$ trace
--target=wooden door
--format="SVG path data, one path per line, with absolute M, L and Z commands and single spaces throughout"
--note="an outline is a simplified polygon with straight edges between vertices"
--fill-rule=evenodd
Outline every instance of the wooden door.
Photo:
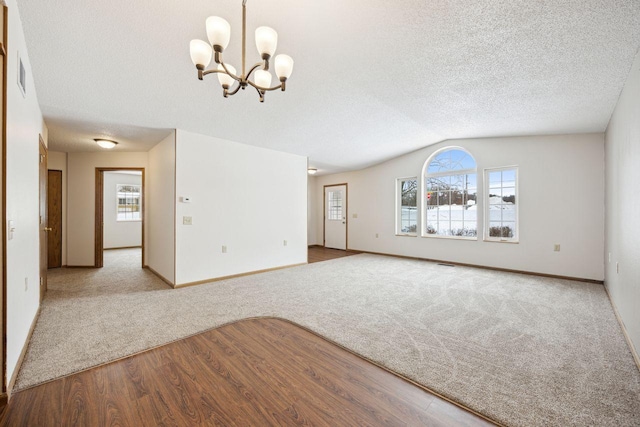
M 48 260 L 47 251 L 47 235 L 49 230 L 48 226 L 47 207 L 47 150 L 40 135 L 39 192 L 39 210 L 40 216 L 39 220 L 40 228 L 40 301 L 43 300 L 47 287 L 47 264 Z
M 52 230 L 47 234 L 48 244 L 48 259 L 47 266 L 49 269 L 54 268 L 60 268 L 62 265 L 62 171 L 58 170 L 48 170 L 47 194 L 48 218 L 48 227 Z
M 345 250 L 347 247 L 347 187 L 345 183 L 341 185 L 327 186 L 324 187 L 324 241 L 324 247 Z

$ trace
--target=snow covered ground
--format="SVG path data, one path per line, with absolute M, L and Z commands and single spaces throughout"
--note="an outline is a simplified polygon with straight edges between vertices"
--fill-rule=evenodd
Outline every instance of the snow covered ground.
M 451 205 L 429 206 L 427 210 L 427 230 L 432 231 L 430 234 L 444 235 L 477 236 L 478 224 L 477 206 L 474 201 L 469 201 L 469 205 Z M 494 196 L 489 199 L 489 227 L 509 227 L 515 231 L 516 217 L 516 204 L 509 202 L 503 202 L 502 197 Z M 417 224 L 417 208 L 413 207 L 402 207 L 401 232 L 415 232 L 414 224 Z

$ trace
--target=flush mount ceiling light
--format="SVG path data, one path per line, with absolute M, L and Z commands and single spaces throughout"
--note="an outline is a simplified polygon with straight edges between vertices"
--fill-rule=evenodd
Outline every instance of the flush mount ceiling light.
M 115 147 L 118 143 L 114 141 L 103 139 L 94 139 L 95 142 L 101 147 L 107 149 L 111 149 Z
M 225 63 L 222 58 L 222 54 L 230 42 L 230 24 L 222 18 L 213 16 L 206 19 L 206 29 L 209 43 L 201 40 L 191 40 L 190 45 L 190 52 L 191 58 L 198 71 L 198 77 L 201 81 L 206 74 L 217 73 L 219 81 L 223 89 L 223 94 L 225 98 L 236 93 L 250 85 L 258 91 L 260 102 L 264 102 L 265 92 L 280 89 L 285 92 L 286 81 L 291 75 L 293 67 L 293 61 L 290 56 L 282 54 L 275 57 L 275 72 L 280 81 L 279 85 L 271 87 L 272 76 L 269 70 L 269 60 L 274 54 L 277 44 L 277 32 L 271 28 L 262 26 L 256 29 L 255 33 L 256 47 L 263 60 L 255 65 L 246 73 L 246 0 L 242 2 L 242 67 L 241 72 L 238 76 L 234 67 Z M 204 70 L 211 62 L 212 54 L 217 65 L 216 69 Z M 253 81 L 249 79 L 255 71 Z M 231 90 L 237 81 L 235 89 Z
M 308 168 L 308 174 L 311 175 L 315 175 L 317 172 L 317 168 Z

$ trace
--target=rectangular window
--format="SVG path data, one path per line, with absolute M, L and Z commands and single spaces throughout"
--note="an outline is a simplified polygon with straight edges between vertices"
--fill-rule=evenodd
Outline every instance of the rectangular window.
M 402 178 L 397 180 L 397 234 L 408 235 L 416 235 L 417 231 L 417 180 L 416 176 L 411 178 Z
M 476 204 L 477 190 L 477 181 L 475 173 L 456 175 L 436 175 L 425 179 L 426 193 L 426 225 L 423 235 L 428 236 L 442 236 L 462 238 L 477 238 L 477 208 Z
M 328 220 L 343 220 L 342 197 L 342 191 L 329 191 L 327 199 L 328 199 Z
M 518 233 L 517 182 L 518 171 L 517 167 L 506 167 L 485 170 L 485 240 L 509 242 L 517 242 L 519 238 Z
M 141 185 L 117 184 L 116 192 L 117 194 L 116 208 L 117 214 L 117 221 L 141 221 Z

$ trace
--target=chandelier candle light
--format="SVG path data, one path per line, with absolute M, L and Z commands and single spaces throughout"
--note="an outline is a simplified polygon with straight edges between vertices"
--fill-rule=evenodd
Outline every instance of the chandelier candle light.
M 236 93 L 250 85 L 256 89 L 260 97 L 260 102 L 264 102 L 265 92 L 280 89 L 285 92 L 286 81 L 291 75 L 293 67 L 293 61 L 290 56 L 282 54 L 275 57 L 275 71 L 280 81 L 279 85 L 271 87 L 272 76 L 269 70 L 269 60 L 275 52 L 277 44 L 277 32 L 271 28 L 263 26 L 256 29 L 255 33 L 256 45 L 262 59 L 246 73 L 246 0 L 242 2 L 242 69 L 240 75 L 236 75 L 236 69 L 232 66 L 223 62 L 222 55 L 224 49 L 228 46 L 230 38 L 230 24 L 222 18 L 213 16 L 206 19 L 206 29 L 209 43 L 201 40 L 191 40 L 190 45 L 190 56 L 198 71 L 198 77 L 201 81 L 206 74 L 217 73 L 219 81 L 223 89 L 223 94 L 225 98 Z M 212 55 L 217 65 L 216 69 L 204 70 L 211 63 Z M 254 73 L 253 82 L 248 78 Z M 236 81 L 238 86 L 231 90 Z

